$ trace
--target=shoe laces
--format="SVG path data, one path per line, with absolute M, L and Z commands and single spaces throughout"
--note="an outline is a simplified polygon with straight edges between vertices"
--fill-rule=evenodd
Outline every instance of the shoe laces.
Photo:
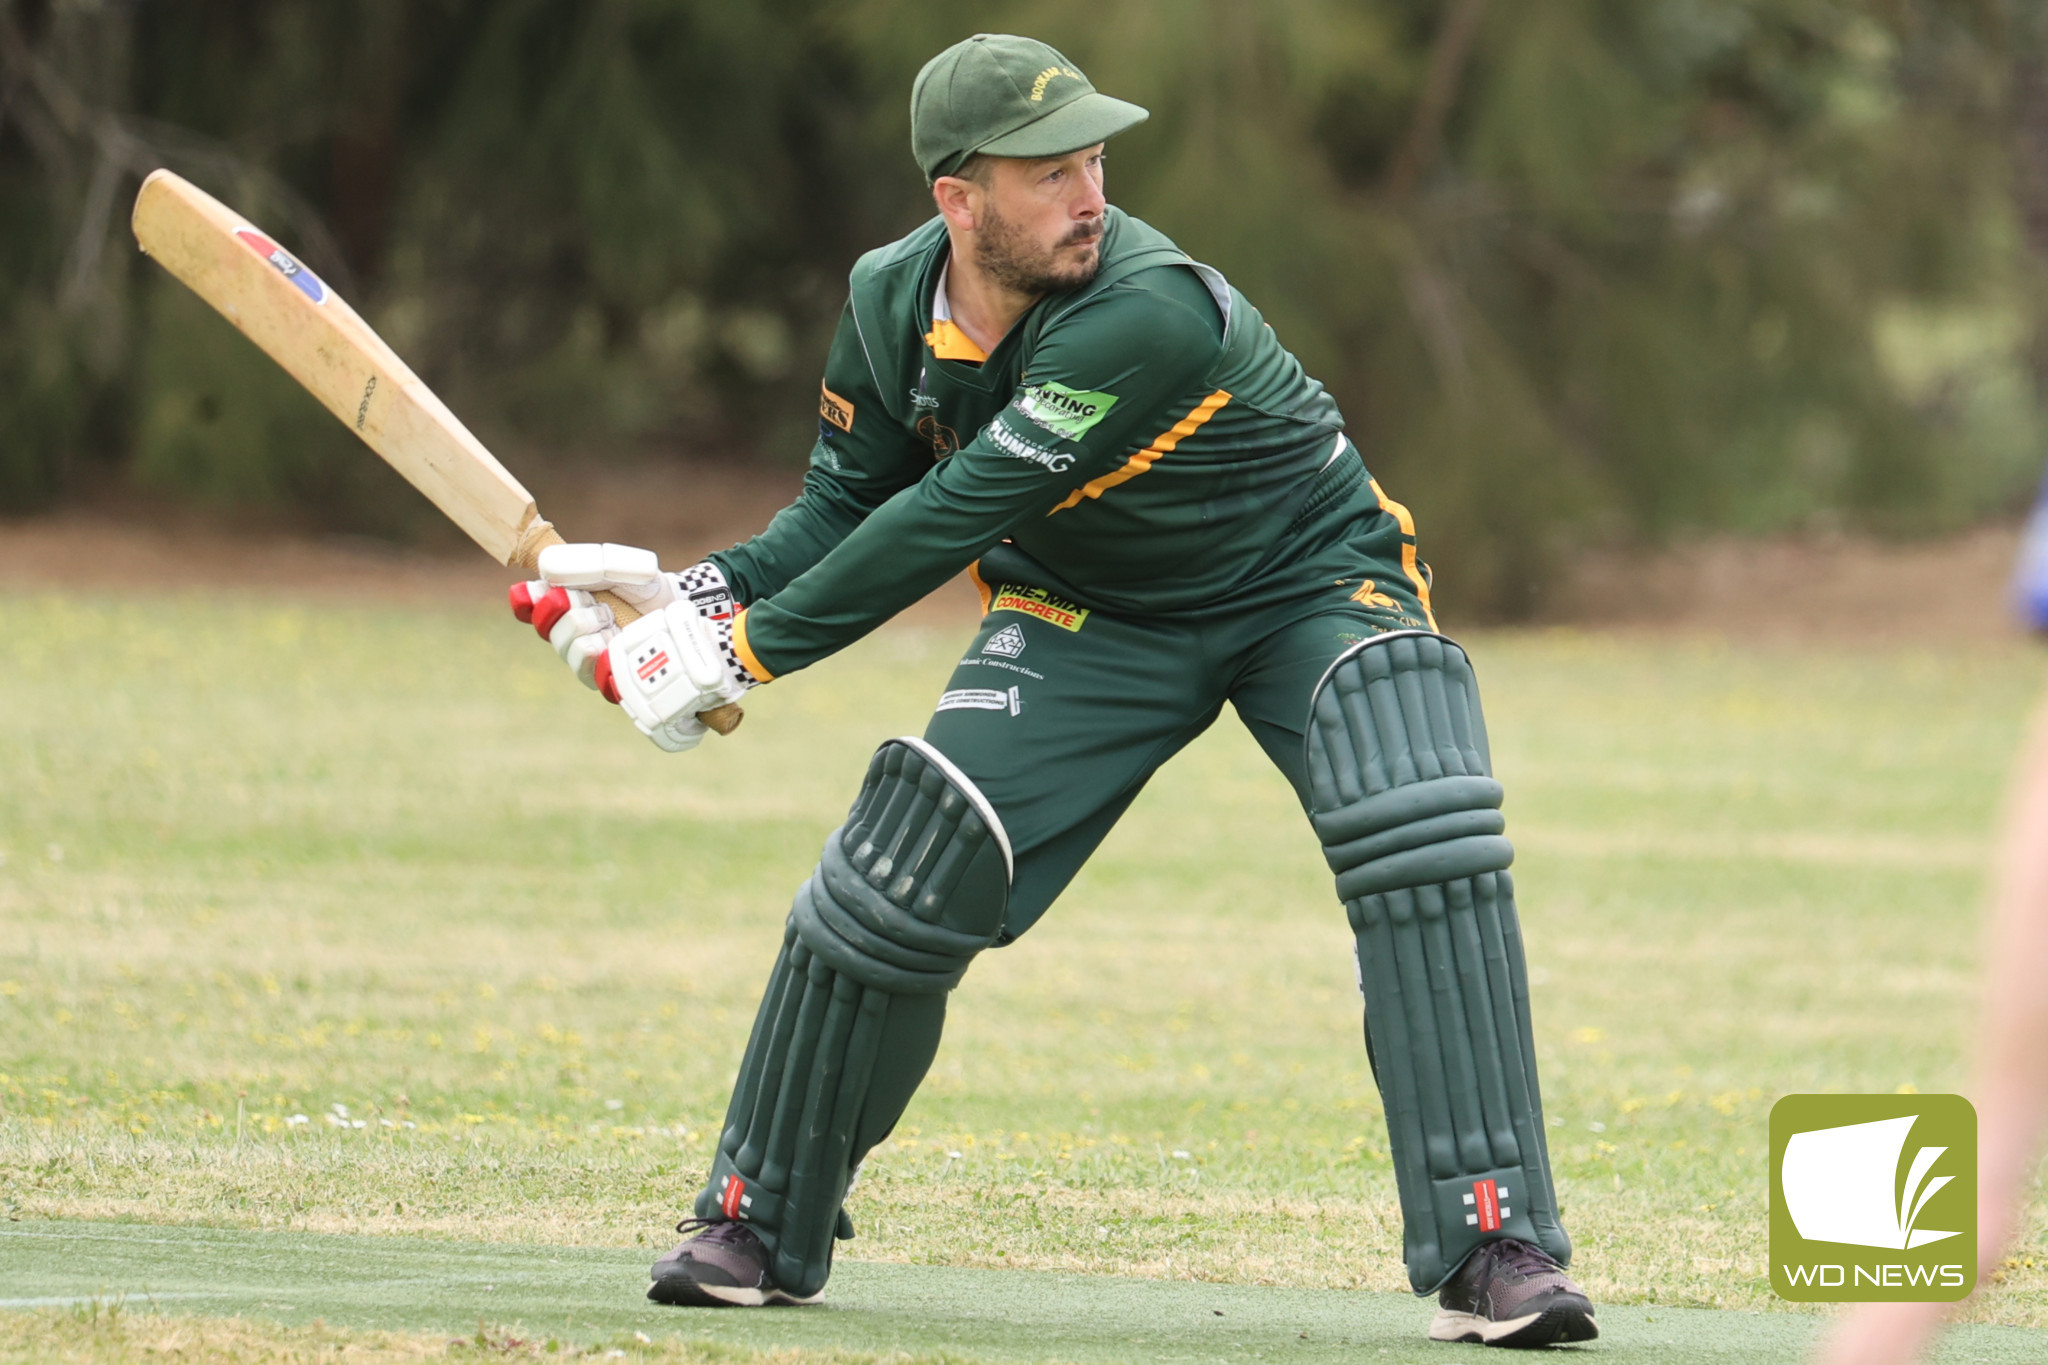
M 1562 1269 L 1555 1260 L 1540 1248 L 1518 1239 L 1509 1238 L 1499 1240 L 1488 1245 L 1494 1268 L 1506 1266 L 1527 1279 L 1541 1274 L 1560 1273 Z
M 683 1234 L 697 1232 L 699 1236 L 689 1240 L 702 1240 L 711 1244 L 726 1245 L 739 1244 L 749 1239 L 754 1239 L 754 1234 L 742 1223 L 733 1220 L 692 1217 L 681 1220 L 676 1226 L 676 1232 Z

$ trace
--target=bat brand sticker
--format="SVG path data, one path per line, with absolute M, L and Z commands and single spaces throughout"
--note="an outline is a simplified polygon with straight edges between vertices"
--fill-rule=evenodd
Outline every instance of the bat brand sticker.
M 355 428 L 359 433 L 363 429 L 370 403 L 378 384 L 377 376 L 373 374 L 367 380 L 359 405 L 355 421 Z
M 242 227 L 235 230 L 235 236 L 265 259 L 315 304 L 324 304 L 328 291 L 319 278 L 266 236 L 250 227 Z

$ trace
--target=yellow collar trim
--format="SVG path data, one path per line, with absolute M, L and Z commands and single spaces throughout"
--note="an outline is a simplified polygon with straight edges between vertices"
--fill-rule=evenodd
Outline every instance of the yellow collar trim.
M 938 318 L 933 320 L 932 329 L 924 338 L 935 358 L 978 363 L 987 361 L 987 353 L 948 318 Z
M 987 353 L 952 321 L 950 303 L 947 286 L 950 269 L 949 260 L 942 265 L 934 286 L 931 308 L 932 328 L 924 338 L 935 358 L 976 363 L 986 362 Z

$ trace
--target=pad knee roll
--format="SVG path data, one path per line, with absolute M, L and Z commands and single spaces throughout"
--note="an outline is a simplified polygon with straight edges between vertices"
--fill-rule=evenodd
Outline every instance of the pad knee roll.
M 921 739 L 899 739 L 878 750 L 845 825 L 828 837 L 819 866 L 800 889 L 750 1038 L 707 1188 L 697 1197 L 697 1216 L 747 1221 L 772 1250 L 771 1272 L 781 1289 L 800 1296 L 818 1292 L 829 1275 L 833 1238 L 853 1235 L 841 1206 L 855 1166 L 895 1124 L 936 1052 L 947 993 L 1002 929 L 1010 878 L 1010 854 L 1000 821 L 970 781 Z
M 1529 1019 L 1527 980 L 1508 867 L 1513 856 L 1500 811 L 1502 787 L 1493 779 L 1475 678 L 1463 650 L 1443 636 L 1401 631 L 1369 640 L 1343 655 L 1317 687 L 1307 739 L 1312 818 L 1357 939 L 1368 1031 L 1385 1104 L 1405 1224 L 1407 1265 L 1417 1293 L 1437 1288 L 1480 1241 L 1517 1236 L 1567 1262 L 1571 1247 L 1555 1215 Z

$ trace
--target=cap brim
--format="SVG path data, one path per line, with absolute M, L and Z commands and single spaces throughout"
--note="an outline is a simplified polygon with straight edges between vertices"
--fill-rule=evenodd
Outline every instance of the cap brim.
M 1097 144 L 1149 118 L 1148 109 L 1096 92 L 1090 92 L 1059 107 L 1031 123 L 996 138 L 973 150 L 992 156 L 1027 158 L 1058 156 Z

